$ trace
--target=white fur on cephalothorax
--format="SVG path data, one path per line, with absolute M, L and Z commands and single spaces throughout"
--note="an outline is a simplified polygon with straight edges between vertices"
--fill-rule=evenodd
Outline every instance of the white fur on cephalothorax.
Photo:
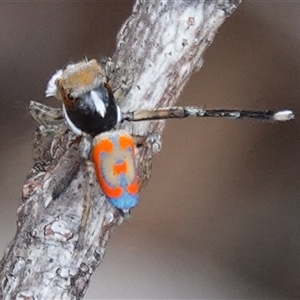
M 91 90 L 90 94 L 93 102 L 95 106 L 97 112 L 104 118 L 106 113 L 106 107 L 103 101 L 99 96 L 98 93 L 93 90 Z
M 56 81 L 61 78 L 63 74 L 63 70 L 58 70 L 51 78 L 48 83 L 47 86 L 47 88 L 45 92 L 46 97 L 50 97 L 52 96 L 56 97 L 57 95 L 57 88 Z
M 78 63 L 74 64 L 69 64 L 66 68 L 62 70 L 58 70 L 52 77 L 49 81 L 47 86 L 46 93 L 46 97 L 53 96 L 61 100 L 60 89 L 61 88 L 68 94 L 73 97 L 76 98 L 106 83 L 106 78 L 105 73 L 101 65 L 99 65 L 95 59 L 88 61 L 84 60 Z

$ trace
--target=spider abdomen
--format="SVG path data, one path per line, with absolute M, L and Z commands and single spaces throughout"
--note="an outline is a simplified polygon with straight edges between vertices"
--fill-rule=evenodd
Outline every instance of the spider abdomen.
M 92 159 L 95 165 L 96 174 L 101 188 L 111 204 L 118 209 L 125 211 L 134 207 L 138 202 L 138 194 L 139 188 L 137 172 L 135 164 L 135 154 L 133 138 L 125 131 L 120 130 L 118 131 L 113 131 L 101 134 L 95 137 L 93 142 Z
M 103 132 L 113 129 L 121 118 L 121 112 L 115 100 L 107 78 L 103 68 L 96 60 L 90 60 L 68 65 L 65 69 L 56 72 L 49 81 L 46 92 L 46 97 L 53 96 L 62 102 L 63 113 L 68 124 L 72 131 L 79 135 L 85 133 L 93 137 Z

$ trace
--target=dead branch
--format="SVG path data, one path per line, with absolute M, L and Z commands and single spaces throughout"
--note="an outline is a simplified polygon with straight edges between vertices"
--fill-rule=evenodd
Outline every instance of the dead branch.
M 93 166 L 89 160 L 80 157 L 80 141 L 66 126 L 59 110 L 55 110 L 32 103 L 31 112 L 40 125 L 35 137 L 34 148 L 34 165 L 29 174 L 23 189 L 22 202 L 18 210 L 17 231 L 1 262 L 0 273 L 1 282 L 0 299 L 82 299 L 84 295 L 93 272 L 102 261 L 111 231 L 124 220 L 123 216 L 107 202 L 95 178 Z M 134 6 L 132 13 L 119 32 L 117 39 L 117 49 L 113 56 L 117 69 L 111 81 L 118 101 L 123 112 L 170 106 L 174 104 L 191 75 L 201 67 L 203 60 L 203 53 L 212 42 L 219 27 L 235 10 L 241 0 L 193 1 L 146 1 L 138 0 Z M 120 126 L 134 135 L 145 137 L 147 141 L 137 154 L 141 185 L 150 177 L 152 155 L 160 149 L 159 135 L 163 132 L 164 121 L 134 123 L 125 122 Z

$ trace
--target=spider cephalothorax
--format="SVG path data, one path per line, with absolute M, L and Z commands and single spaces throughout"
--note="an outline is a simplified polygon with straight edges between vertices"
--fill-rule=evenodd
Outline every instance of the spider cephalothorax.
M 49 81 L 46 92 L 46 97 L 53 96 L 63 102 L 63 112 L 67 122 L 71 129 L 77 134 L 87 133 L 93 137 L 102 132 L 108 131 L 116 126 L 121 117 L 120 109 L 116 103 L 105 73 L 101 65 L 95 60 L 90 60 L 68 65 L 64 70 L 57 71 Z

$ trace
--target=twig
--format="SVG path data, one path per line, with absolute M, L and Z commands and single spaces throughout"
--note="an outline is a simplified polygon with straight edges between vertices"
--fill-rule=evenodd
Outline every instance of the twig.
M 102 261 L 108 239 L 113 228 L 124 221 L 122 215 L 107 202 L 96 181 L 92 163 L 80 156 L 80 139 L 66 128 L 59 109 L 55 111 L 32 103 L 31 112 L 40 125 L 35 137 L 34 154 L 34 166 L 30 172 L 23 189 L 22 203 L 18 210 L 17 233 L 7 250 L 1 262 L 0 273 L 1 282 L 0 299 L 82 299 L 86 291 L 91 276 L 96 268 Z M 182 90 L 194 71 L 200 70 L 203 60 L 203 53 L 212 42 L 219 27 L 227 17 L 231 15 L 241 0 L 193 1 L 140 1 L 134 5 L 132 13 L 119 32 L 116 51 L 112 58 L 117 66 L 117 71 L 111 81 L 123 113 L 137 110 L 173 106 Z M 147 141 L 137 154 L 141 184 L 150 177 L 152 155 L 157 151 L 160 145 L 154 134 L 161 134 L 164 124 L 163 120 L 137 123 L 125 122 L 120 126 L 132 134 L 144 137 Z

